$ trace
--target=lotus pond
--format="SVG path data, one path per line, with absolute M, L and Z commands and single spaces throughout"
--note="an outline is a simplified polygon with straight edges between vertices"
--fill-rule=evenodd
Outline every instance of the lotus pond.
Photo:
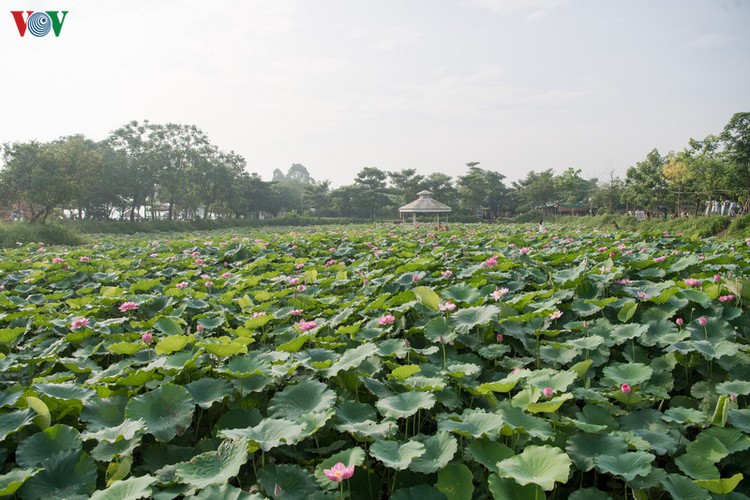
M 200 499 L 321 498 L 467 499 L 750 498 L 750 313 L 750 249 L 747 242 L 606 231 L 579 232 L 557 226 L 542 234 L 534 228 L 466 225 L 430 233 L 431 228 L 356 226 L 344 228 L 212 233 L 100 239 L 96 244 L 67 248 L 29 244 L 3 252 L 0 262 L 0 495 L 22 498 Z

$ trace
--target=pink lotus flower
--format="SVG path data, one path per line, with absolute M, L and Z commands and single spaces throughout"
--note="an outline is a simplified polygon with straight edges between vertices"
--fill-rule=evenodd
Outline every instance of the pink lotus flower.
M 195 262 L 195 264 L 200 266 L 204 264 L 204 260 L 202 259 L 196 259 Z
M 119 310 L 122 312 L 130 311 L 131 310 L 135 310 L 138 308 L 138 304 L 136 302 L 128 301 L 130 302 L 125 302 L 121 305 L 119 306 Z
M 735 297 L 733 294 L 731 294 L 727 295 L 718 297 L 718 300 L 723 303 L 725 302 L 729 302 L 735 299 Z
M 721 281 L 721 276 L 719 274 L 715 274 L 713 277 L 714 282 L 718 282 Z
M 304 268 L 304 264 L 296 264 L 296 269 L 302 269 Z
M 447 270 L 442 272 L 442 277 L 446 278 L 450 278 L 453 274 L 451 270 Z
M 412 280 L 415 284 L 416 283 L 420 281 L 420 279 L 419 275 L 416 274 L 412 276 Z
M 86 318 L 76 318 L 78 319 L 74 319 L 71 323 L 71 328 L 72 330 L 76 330 L 82 327 L 89 325 L 89 320 Z
M 298 323 L 297 322 L 297 327 L 302 331 L 308 331 L 313 329 L 317 327 L 318 326 L 316 322 L 312 321 L 307 321 L 303 320 Z
M 489 268 L 495 267 L 498 263 L 497 256 L 495 256 L 488 258 L 484 263 L 484 267 Z
M 496 288 L 496 290 L 490 294 L 496 301 L 500 300 L 500 299 L 508 293 L 509 293 L 509 289 L 507 288 Z
M 649 294 L 648 294 L 642 291 L 638 291 L 637 293 L 637 297 L 641 300 L 646 301 L 652 298 L 651 297 Z
M 52 263 L 62 263 L 63 261 L 63 259 L 59 257 L 56 257 L 52 259 Z
M 338 462 L 330 469 L 324 469 L 323 471 L 327 478 L 332 481 L 337 483 L 347 479 L 351 478 L 355 469 L 354 465 L 346 467 L 342 462 Z
M 288 313 L 292 316 L 301 316 L 303 313 L 303 309 L 295 309 L 289 312 L 291 313 Z
M 153 340 L 153 336 L 152 333 L 148 332 L 147 332 L 143 334 L 141 338 L 142 342 L 146 344 L 150 344 Z
M 679 328 L 680 327 L 684 324 L 684 322 L 683 318 L 679 317 L 677 318 L 676 318 L 675 322 Z
M 178 289 L 182 289 L 180 290 L 187 288 L 189 285 L 189 283 L 185 281 L 178 283 L 174 286 Z
M 223 279 L 227 279 L 231 277 L 233 275 L 229 272 L 226 272 L 221 275 L 221 276 Z
M 703 316 L 700 316 L 697 321 L 700 325 L 704 327 L 707 325 L 708 321 L 707 317 Z
M 262 317 L 266 315 L 266 312 L 264 311 L 261 311 L 253 313 L 252 318 L 257 318 Z
M 543 393 L 545 397 L 550 398 L 554 393 L 553 389 L 552 388 L 548 386 L 543 389 Z
M 0 291 L 6 290 L 5 289 L 4 285 L 0 285 Z
M 559 319 L 563 314 L 563 312 L 559 310 L 556 310 L 550 314 L 549 317 L 554 320 Z
M 503 336 L 503 335 L 499 333 L 496 335 L 496 339 L 498 343 L 500 343 L 502 342 L 504 337 Z
M 378 320 L 378 324 L 381 326 L 392 324 L 395 322 L 395 318 L 392 314 L 388 314 L 383 316 Z
M 91 259 L 87 256 L 83 256 L 79 258 L 80 263 L 81 262 L 89 262 L 90 260 Z
M 653 259 L 655 263 L 656 262 L 659 263 L 659 262 L 663 262 L 666 258 L 665 256 L 661 256 Z
M 206 281 L 204 284 L 206 288 L 212 288 L 214 284 L 212 281 Z
M 622 384 L 620 389 L 622 393 L 627 395 L 627 394 L 631 393 L 631 387 L 627 384 Z
M 197 324 L 196 326 L 196 330 L 199 332 L 203 331 L 205 328 L 206 327 L 202 324 Z
M 520 249 L 519 248 L 519 253 L 524 255 L 529 253 L 530 252 L 530 248 L 524 247 Z
M 690 287 L 695 287 L 700 285 L 700 281 L 698 279 L 692 278 L 688 278 L 684 280 L 684 282 L 685 284 Z
M 205 280 L 206 279 L 210 278 L 210 275 L 206 273 L 204 273 L 200 275 L 200 278 Z
M 308 288 L 305 285 L 301 284 L 297 286 L 296 289 L 298 292 L 302 292 L 306 290 Z
M 447 301 L 447 302 L 439 304 L 438 307 L 440 311 L 444 311 L 448 312 L 452 311 L 456 309 L 456 304 L 453 303 L 449 301 Z

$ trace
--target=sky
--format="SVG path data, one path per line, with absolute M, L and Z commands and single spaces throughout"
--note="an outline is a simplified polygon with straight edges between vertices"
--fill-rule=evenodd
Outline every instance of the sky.
M 33 140 L 47 141 L 78 132 L 98 141 L 131 120 L 198 125 L 218 147 L 244 155 L 249 170 L 270 181 L 273 170 L 301 162 L 315 179 L 332 181 L 334 187 L 350 183 L 364 166 L 390 171 L 413 168 L 425 176 L 432 172 L 461 176 L 473 160 L 515 182 L 532 170 L 579 168 L 585 178 L 619 176 L 655 148 L 664 154 L 686 148 L 689 139 L 720 133 L 734 113 L 750 110 L 750 0 L 26 0 L 2 0 L 0 11 L 0 143 Z M 13 11 L 68 10 L 60 35 L 20 37 Z

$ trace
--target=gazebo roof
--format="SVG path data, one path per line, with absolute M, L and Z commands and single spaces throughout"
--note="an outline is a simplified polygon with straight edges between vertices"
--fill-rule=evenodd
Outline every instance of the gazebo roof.
M 437 201 L 432 198 L 432 193 L 427 190 L 418 193 L 419 198 L 412 202 L 399 208 L 399 213 L 448 213 L 452 211 L 451 207 Z

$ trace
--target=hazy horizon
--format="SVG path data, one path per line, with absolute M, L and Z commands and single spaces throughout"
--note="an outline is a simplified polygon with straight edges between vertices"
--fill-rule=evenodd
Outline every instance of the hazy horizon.
M 608 180 L 611 171 L 620 176 L 655 147 L 663 153 L 684 149 L 689 139 L 719 133 L 735 112 L 750 111 L 750 2 L 693 0 L 615 2 L 548 0 L 344 0 L 180 1 L 11 0 L 0 15 L 0 45 L 6 68 L 0 86 L 3 97 L 0 142 L 47 140 L 80 132 L 97 141 L 131 120 L 196 124 L 220 147 L 244 155 L 249 169 L 269 181 L 275 168 L 286 171 L 292 163 L 303 163 L 313 178 L 331 180 L 335 186 L 351 183 L 360 169 L 373 166 L 387 171 L 415 168 L 420 173 L 464 174 L 466 161 L 480 161 L 481 167 L 501 172 L 511 181 L 521 179 L 531 170 L 581 168 L 584 176 Z M 20 37 L 11 13 L 15 10 L 69 10 L 59 37 Z

